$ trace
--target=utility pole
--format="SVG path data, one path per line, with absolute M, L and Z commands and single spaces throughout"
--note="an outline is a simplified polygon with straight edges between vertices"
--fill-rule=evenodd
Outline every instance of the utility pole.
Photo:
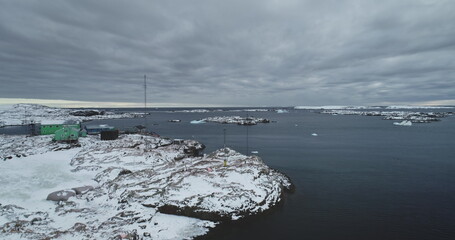
M 226 148 L 226 128 L 223 129 L 224 137 L 224 148 Z
M 24 117 L 23 124 L 27 124 L 27 107 L 24 103 Z
M 249 133 L 248 131 L 249 125 L 248 121 L 249 117 L 247 112 L 246 124 L 247 122 L 246 127 L 246 155 L 249 156 Z
M 144 75 L 144 119 L 145 133 L 147 130 L 147 100 L 146 95 L 147 97 L 146 92 L 147 92 L 146 75 Z
M 144 75 L 144 128 L 145 126 L 143 134 L 146 136 L 144 136 L 145 144 L 145 148 L 147 152 L 149 148 L 149 143 L 147 137 L 147 118 L 147 100 L 146 95 L 147 97 L 147 92 L 146 75 Z

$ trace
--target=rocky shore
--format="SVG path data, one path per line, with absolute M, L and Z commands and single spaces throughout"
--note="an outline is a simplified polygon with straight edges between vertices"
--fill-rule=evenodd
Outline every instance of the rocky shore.
M 100 119 L 136 118 L 144 116 L 144 113 L 135 113 L 131 112 L 123 113 L 118 113 L 89 109 L 73 109 L 55 108 L 37 104 L 17 104 L 11 106 L 11 107 L 0 111 L 0 127 L 18 125 L 27 125 L 31 123 L 40 123 L 52 120 L 53 121 L 86 121 Z
M 248 117 L 232 116 L 218 116 L 214 117 L 210 117 L 199 120 L 196 122 L 211 122 L 225 124 L 229 124 L 248 125 L 255 125 L 259 123 L 268 123 L 272 122 L 269 119 L 263 118 Z
M 13 202 L 15 195 L 10 199 L 0 199 L 0 238 L 5 239 L 189 239 L 205 234 L 219 222 L 236 220 L 264 212 L 281 202 L 285 193 L 293 190 L 293 186 L 289 178 L 269 167 L 257 156 L 246 156 L 228 148 L 220 149 L 207 155 L 201 154 L 205 146 L 194 140 L 173 141 L 169 139 L 140 135 L 122 135 L 119 139 L 112 141 L 101 141 L 95 136 L 80 139 L 79 144 L 73 145 L 52 143 L 49 136 L 28 137 L 20 136 L 0 136 L 0 168 L 7 173 L 1 180 L 6 181 L 14 176 L 13 166 L 20 168 L 21 162 L 31 164 L 22 166 L 28 168 L 51 161 L 68 163 L 68 174 L 87 176 L 92 176 L 89 181 L 86 176 L 82 186 L 71 182 L 54 191 L 45 187 L 39 191 L 47 191 L 47 201 L 45 196 L 39 197 L 37 201 L 49 207 L 37 208 L 35 204 L 19 204 L 22 200 Z M 29 181 L 35 181 L 44 176 L 39 175 Z

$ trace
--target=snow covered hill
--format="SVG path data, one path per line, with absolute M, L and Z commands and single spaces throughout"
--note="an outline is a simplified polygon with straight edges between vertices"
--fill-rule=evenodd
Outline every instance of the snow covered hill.
M 51 142 L 51 136 L 26 137 L 22 136 L 0 136 L 0 178 L 2 185 L 0 192 L 0 239 L 190 239 L 204 234 L 221 221 L 234 220 L 252 215 L 268 210 L 282 200 L 284 192 L 292 190 L 292 184 L 288 177 L 270 168 L 257 156 L 245 156 L 229 148 L 221 149 L 208 155 L 198 155 L 205 146 L 193 140 L 177 141 L 141 135 L 122 135 L 119 139 L 112 141 L 101 141 L 96 137 L 80 138 L 78 146 Z M 74 193 L 66 201 L 54 202 L 46 200 L 47 194 L 60 190 Z M 75 191 L 74 188 L 90 186 L 87 191 Z

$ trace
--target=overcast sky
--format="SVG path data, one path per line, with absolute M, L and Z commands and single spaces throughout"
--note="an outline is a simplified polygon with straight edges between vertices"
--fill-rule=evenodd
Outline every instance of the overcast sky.
M 216 105 L 284 106 L 305 105 L 370 105 L 412 103 L 436 103 L 455 104 L 455 0 L 383 0 L 379 1 L 357 0 L 348 1 L 330 0 L 227 0 L 100 1 L 47 1 L 12 1 L 0 0 L 0 98 L 21 98 L 105 102 L 123 102 L 142 103 L 144 98 L 143 79 L 147 75 L 149 104 Z

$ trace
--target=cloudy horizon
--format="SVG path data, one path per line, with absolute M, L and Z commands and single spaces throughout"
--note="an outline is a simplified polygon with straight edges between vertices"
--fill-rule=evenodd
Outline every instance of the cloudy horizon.
M 268 106 L 325 105 L 387 105 L 392 104 L 455 105 L 454 73 L 455 69 L 455 2 L 446 0 L 399 1 L 368 1 L 362 0 L 340 1 L 255 0 L 249 1 L 68 1 L 0 1 L 0 103 L 31 99 L 90 104 L 132 105 L 144 103 L 143 80 L 147 74 L 147 102 L 151 106 Z

